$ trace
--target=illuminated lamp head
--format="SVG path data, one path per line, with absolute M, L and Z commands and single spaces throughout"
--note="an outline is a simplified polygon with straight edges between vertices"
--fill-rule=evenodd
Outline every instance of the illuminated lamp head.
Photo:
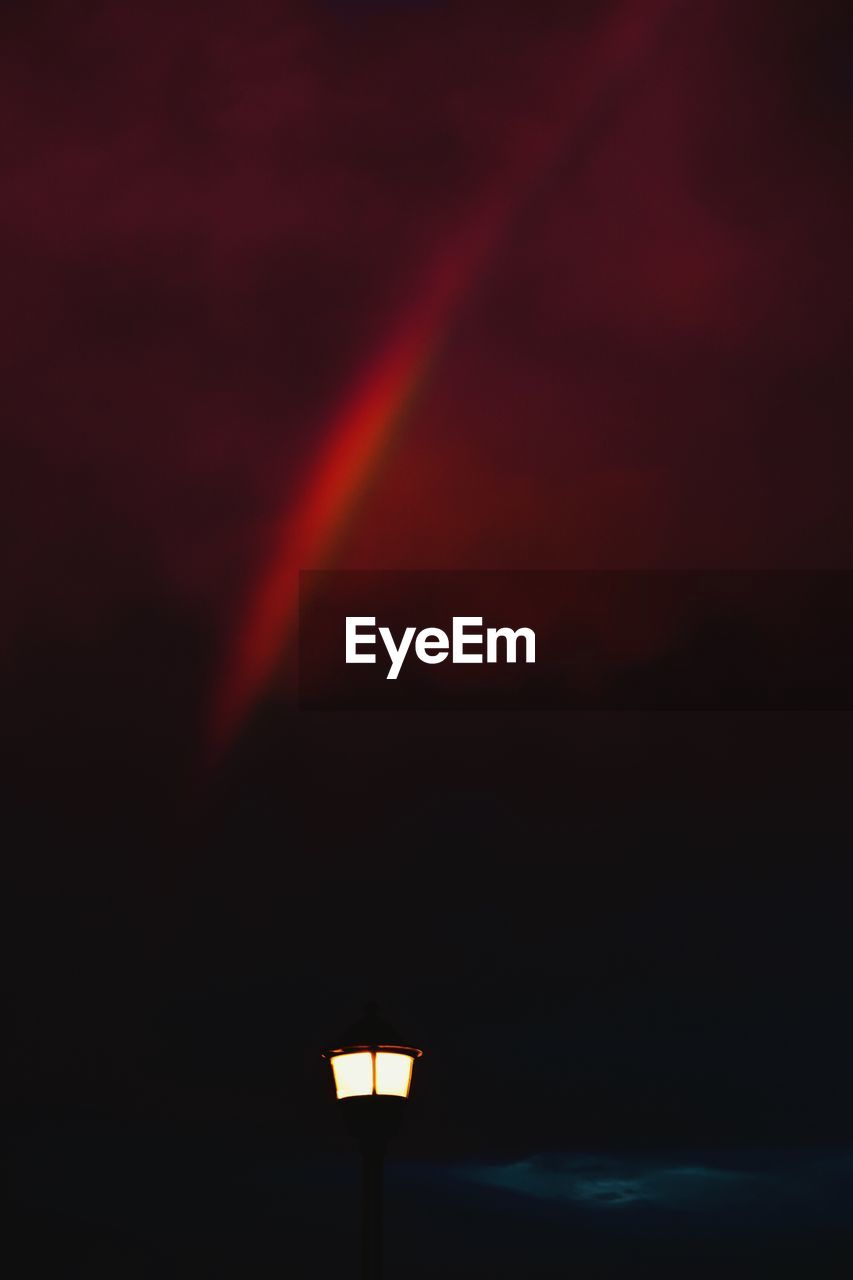
M 339 1046 L 325 1050 L 323 1056 L 330 1061 L 336 1097 L 340 1100 L 374 1097 L 407 1098 L 410 1092 L 414 1061 L 422 1055 L 422 1050 L 404 1043 L 395 1029 L 380 1016 L 376 1005 L 371 1003 L 366 1006 L 363 1016 L 344 1033 Z

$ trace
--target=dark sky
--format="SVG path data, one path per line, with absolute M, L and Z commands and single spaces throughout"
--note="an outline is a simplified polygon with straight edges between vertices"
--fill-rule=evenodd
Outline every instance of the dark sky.
M 294 569 L 850 569 L 852 27 L 848 5 L 695 0 L 515 4 L 416 0 L 75 5 L 49 1 L 0 14 L 0 83 L 7 129 L 0 228 L 3 257 L 3 771 L 13 1078 L 5 1101 L 24 1275 L 224 1277 L 340 1273 L 354 1254 L 355 1173 L 317 1052 L 373 996 L 427 1049 L 389 1182 L 389 1256 L 411 1276 L 845 1275 L 851 1256 L 849 713 L 801 710 L 308 712 L 292 703 L 293 636 L 273 607 L 264 636 L 271 653 L 212 762 L 208 727 L 262 599 L 294 592 Z M 368 466 L 351 468 L 317 538 L 304 532 L 332 489 L 328 460 L 413 332 L 416 349 Z

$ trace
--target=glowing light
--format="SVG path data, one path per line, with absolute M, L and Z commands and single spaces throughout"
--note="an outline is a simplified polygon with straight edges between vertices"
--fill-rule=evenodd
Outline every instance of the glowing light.
M 335 1054 L 331 1060 L 337 1099 L 375 1094 L 389 1096 L 408 1097 L 412 1076 L 413 1058 L 408 1054 L 386 1051 L 357 1051 L 352 1053 Z
M 375 1090 L 377 1094 L 407 1097 L 411 1083 L 413 1060 L 409 1055 L 390 1052 L 377 1052 L 375 1067 Z
M 374 1071 L 373 1054 L 369 1052 L 355 1052 L 355 1053 L 335 1055 L 331 1060 L 337 1098 L 371 1095 L 374 1090 Z

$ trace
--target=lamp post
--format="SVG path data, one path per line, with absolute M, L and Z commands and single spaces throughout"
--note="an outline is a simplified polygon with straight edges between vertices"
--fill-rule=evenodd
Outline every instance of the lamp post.
M 358 1142 L 362 1159 L 362 1280 L 380 1280 L 382 1272 L 382 1186 L 384 1157 L 388 1142 L 400 1126 L 411 1085 L 414 1060 L 422 1056 L 422 1050 L 404 1043 L 398 1032 L 380 1016 L 376 1004 L 370 1003 L 365 1008 L 364 1015 L 343 1034 L 339 1046 L 325 1050 L 322 1056 L 330 1062 L 336 1095 L 348 1127 Z

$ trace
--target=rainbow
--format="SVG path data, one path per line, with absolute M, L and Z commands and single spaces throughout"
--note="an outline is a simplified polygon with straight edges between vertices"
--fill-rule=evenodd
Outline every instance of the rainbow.
M 209 729 L 209 747 L 215 756 L 222 752 L 239 728 L 245 716 L 266 687 L 294 633 L 298 614 L 299 570 L 330 564 L 354 515 L 387 456 L 396 435 L 429 370 L 477 270 L 489 238 L 483 236 L 476 251 L 449 263 L 428 283 L 413 314 L 405 318 L 376 361 L 368 369 L 333 418 L 297 505 L 283 513 L 273 537 L 270 556 L 250 595 L 218 688 Z
M 415 304 L 398 322 L 389 339 L 334 413 L 297 503 L 283 511 L 272 537 L 269 556 L 249 594 L 225 658 L 208 719 L 207 754 L 212 761 L 224 753 L 270 682 L 293 638 L 298 614 L 299 570 L 332 564 L 344 534 L 381 466 L 412 402 L 460 312 L 523 209 L 557 167 L 564 164 L 569 146 L 580 156 L 588 136 L 622 101 L 624 86 L 632 84 L 637 64 L 655 48 L 663 21 L 678 7 L 669 0 L 643 0 L 619 6 L 585 56 L 583 68 L 571 85 L 569 109 L 549 103 L 539 117 L 554 123 L 531 128 L 503 179 L 417 292 Z M 566 61 L 552 50 L 541 81 L 564 89 Z

